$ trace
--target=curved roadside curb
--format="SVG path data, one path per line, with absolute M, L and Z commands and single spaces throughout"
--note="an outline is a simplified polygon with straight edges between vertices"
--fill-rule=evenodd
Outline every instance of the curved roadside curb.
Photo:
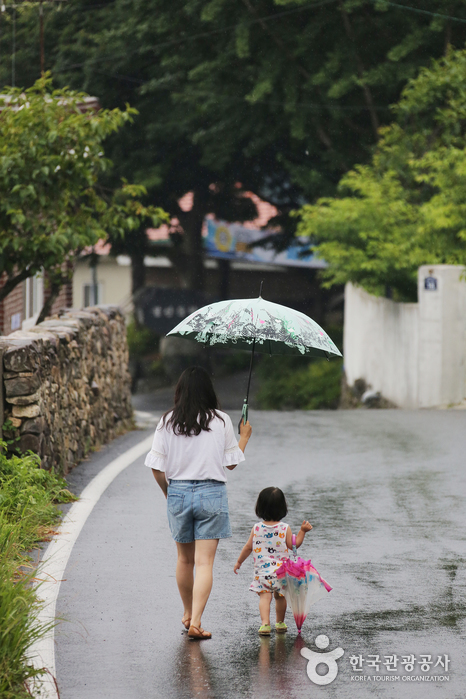
M 41 608 L 37 616 L 38 624 L 48 624 L 55 620 L 56 604 L 63 575 L 73 547 L 88 517 L 106 489 L 121 472 L 150 450 L 153 439 L 152 435 L 125 452 L 105 467 L 86 487 L 82 492 L 80 498 L 70 509 L 62 521 L 55 535 L 41 558 L 40 567 L 41 575 L 45 580 L 38 585 L 38 596 Z M 59 699 L 55 677 L 55 651 L 54 628 L 50 633 L 42 638 L 29 649 L 29 657 L 35 668 L 47 668 L 48 674 L 37 679 L 34 685 L 35 696 L 42 699 Z

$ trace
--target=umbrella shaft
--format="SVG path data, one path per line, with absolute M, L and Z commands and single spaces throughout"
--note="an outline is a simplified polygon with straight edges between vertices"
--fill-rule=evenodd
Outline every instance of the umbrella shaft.
M 250 364 L 249 377 L 248 381 L 247 390 L 246 403 L 248 403 L 250 386 L 251 380 L 253 362 L 255 347 L 255 340 L 254 338 L 253 343 L 251 357 Z

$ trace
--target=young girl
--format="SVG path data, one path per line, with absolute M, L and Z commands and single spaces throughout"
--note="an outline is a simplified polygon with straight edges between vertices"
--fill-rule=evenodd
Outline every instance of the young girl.
M 289 551 L 292 547 L 292 533 L 289 525 L 280 520 L 287 515 L 287 506 L 284 494 L 279 488 L 270 487 L 261 491 L 258 497 L 255 510 L 256 515 L 263 520 L 254 525 L 248 540 L 240 554 L 234 568 L 236 574 L 245 560 L 254 550 L 254 579 L 249 589 L 259 594 L 259 608 L 262 624 L 259 630 L 259 635 L 270 635 L 270 611 L 272 596 L 275 598 L 276 616 L 275 628 L 277 633 L 285 633 L 288 629 L 284 621 L 286 609 L 286 598 L 279 592 L 280 587 L 277 581 L 276 570 L 281 564 L 281 559 L 289 557 Z M 304 521 L 296 538 L 296 548 L 300 547 L 303 542 L 306 533 L 313 528 L 308 521 Z

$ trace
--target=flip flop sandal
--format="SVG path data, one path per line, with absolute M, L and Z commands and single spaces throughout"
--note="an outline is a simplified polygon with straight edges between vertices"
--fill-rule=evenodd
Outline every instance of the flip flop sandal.
M 182 619 L 181 622 L 187 631 L 188 631 L 190 626 L 191 618 L 187 618 L 186 620 Z
M 286 633 L 287 631 L 287 626 L 285 622 L 276 622 L 275 627 L 276 633 Z
M 193 640 L 206 640 L 211 638 L 212 634 L 203 630 L 203 629 L 190 625 L 188 632 L 188 637 Z
M 267 625 L 265 624 L 261 626 L 258 631 L 259 635 L 268 636 L 272 635 L 271 634 L 271 629 L 270 625 Z

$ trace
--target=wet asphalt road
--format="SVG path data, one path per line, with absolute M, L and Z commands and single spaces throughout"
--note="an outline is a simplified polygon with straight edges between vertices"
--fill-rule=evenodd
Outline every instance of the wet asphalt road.
M 459 699 L 466 695 L 465 643 L 466 591 L 466 411 L 360 411 L 326 412 L 250 412 L 254 432 L 246 452 L 247 461 L 229 475 L 229 495 L 233 538 L 221 542 L 216 560 L 214 587 L 202 624 L 214 634 L 212 640 L 199 643 L 188 641 L 180 623 L 182 612 L 174 578 L 175 550 L 167 525 L 164 499 L 142 459 L 118 476 L 95 507 L 74 548 L 60 590 L 57 609 L 63 620 L 56 632 L 57 677 L 62 699 L 188 699 L 195 698 L 302 699 L 326 696 L 345 699 L 362 697 Z M 313 607 L 303 627 L 302 640 L 295 632 L 292 614 L 286 612 L 290 632 L 284 637 L 258 638 L 258 600 L 248 589 L 253 569 L 250 558 L 236 577 L 232 568 L 255 520 L 254 505 L 259 489 L 274 484 L 284 489 L 289 505 L 288 522 L 295 531 L 305 517 L 314 525 L 300 552 L 311 560 L 335 590 Z M 314 641 L 319 633 L 331 639 L 328 649 L 344 648 L 336 680 L 327 686 L 317 686 L 308 679 L 301 645 L 317 651 Z M 123 436 L 74 470 L 68 479 L 78 493 L 99 469 L 152 431 L 148 429 Z M 401 656 L 449 656 L 450 667 L 422 672 L 418 663 L 410 673 L 400 665 Z M 369 656 L 399 656 L 397 672 L 367 667 Z M 426 675 L 448 676 L 450 681 L 422 682 L 405 678 Z M 348 659 L 360 654 L 365 660 L 363 673 L 354 672 Z M 399 680 L 365 680 L 361 677 L 399 675 Z M 230 413 L 235 423 L 240 413 Z

